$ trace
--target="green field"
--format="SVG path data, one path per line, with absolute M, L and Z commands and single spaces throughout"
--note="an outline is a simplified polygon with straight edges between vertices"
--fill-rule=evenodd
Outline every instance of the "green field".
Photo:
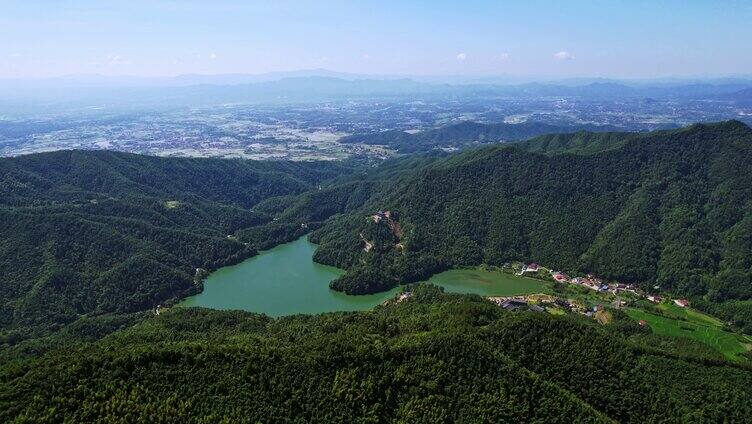
M 442 287 L 448 292 L 477 294 L 484 296 L 508 296 L 550 292 L 549 284 L 539 280 L 498 271 L 479 269 L 457 269 L 446 271 L 431 277 L 428 281 Z
M 657 305 L 665 314 L 675 318 L 682 319 L 702 325 L 721 327 L 723 324 L 719 319 L 690 308 L 684 308 L 677 306 L 673 303 L 663 303 Z
M 710 346 L 720 352 L 730 360 L 739 361 L 743 359 L 737 355 L 746 351 L 745 344 L 752 343 L 748 337 L 722 330 L 722 323 L 717 319 L 688 308 L 679 308 L 672 304 L 664 304 L 657 306 L 667 315 L 663 316 L 654 314 L 641 309 L 631 308 L 627 309 L 628 316 L 636 320 L 645 320 L 655 334 L 694 339 Z

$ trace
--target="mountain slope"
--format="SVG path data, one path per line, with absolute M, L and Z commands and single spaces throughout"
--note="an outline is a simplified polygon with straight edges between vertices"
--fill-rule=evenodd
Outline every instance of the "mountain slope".
M 261 225 L 272 220 L 270 215 L 249 209 L 261 201 L 275 196 L 299 194 L 349 170 L 332 163 L 301 163 L 165 158 L 101 151 L 62 151 L 0 160 L 0 275 L 0 328 L 6 343 L 26 337 L 33 328 L 56 328 L 88 313 L 129 312 L 149 309 L 171 298 L 196 290 L 197 267 L 210 270 L 254 254 L 259 245 L 253 241 L 227 237 L 240 229 Z
M 445 295 L 430 287 L 416 287 L 410 300 L 364 312 L 291 317 L 275 320 L 255 314 L 177 308 L 94 343 L 51 352 L 47 356 L 0 365 L 0 418 L 4 421 L 79 421 L 113 420 L 161 422 L 212 422 L 219 421 L 286 422 L 630 422 L 701 421 L 743 422 L 750 413 L 751 371 L 720 362 L 694 360 L 636 348 L 612 330 L 581 318 L 507 312 L 476 296 Z
M 451 267 L 518 260 L 539 262 L 551 267 L 576 272 L 594 272 L 606 278 L 660 287 L 686 295 L 706 295 L 715 301 L 752 299 L 752 246 L 745 234 L 752 217 L 752 130 L 737 121 L 719 124 L 695 125 L 684 129 L 643 134 L 588 134 L 552 136 L 514 146 L 501 146 L 474 150 L 439 161 L 401 177 L 384 182 L 357 212 L 343 215 L 313 234 L 321 245 L 316 260 L 346 268 L 351 271 L 333 284 L 334 288 L 355 294 L 384 290 L 401 282 L 415 281 Z M 383 221 L 378 223 L 366 217 L 382 209 L 396 212 L 401 235 L 394 234 Z M 372 251 L 364 252 L 360 234 L 374 244 Z
M 559 154 L 563 153 L 582 154 L 593 154 L 613 149 L 618 149 L 632 139 L 640 137 L 641 133 L 615 132 L 603 132 L 597 133 L 591 132 L 579 131 L 572 133 L 567 133 L 547 134 L 516 143 L 517 147 L 532 153 Z

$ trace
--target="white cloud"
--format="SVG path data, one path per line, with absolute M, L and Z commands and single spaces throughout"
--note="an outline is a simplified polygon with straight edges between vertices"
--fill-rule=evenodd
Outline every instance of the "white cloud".
M 215 60 L 217 57 L 216 53 L 212 52 L 213 53 L 210 53 L 209 57 L 211 60 Z
M 370 55 L 368 54 L 363 54 L 362 57 L 362 59 L 366 61 L 370 60 Z
M 467 57 L 467 55 L 463 52 L 461 52 L 457 54 L 456 59 L 458 61 L 465 61 Z
M 510 54 L 508 53 L 502 53 L 499 55 L 499 59 L 502 61 L 505 61 L 509 59 L 510 58 Z
M 328 62 L 328 57 L 326 56 L 324 56 L 319 59 L 319 63 L 322 63 L 323 64 Z
M 555 59 L 560 60 L 569 60 L 574 59 L 574 56 L 569 52 L 565 51 L 562 51 L 558 52 L 553 55 Z
M 130 64 L 130 62 L 124 59 L 122 56 L 118 55 L 108 55 L 107 58 L 107 64 L 110 66 L 125 65 Z
M 17 52 L 10 54 L 10 58 L 19 58 L 23 55 L 21 53 Z

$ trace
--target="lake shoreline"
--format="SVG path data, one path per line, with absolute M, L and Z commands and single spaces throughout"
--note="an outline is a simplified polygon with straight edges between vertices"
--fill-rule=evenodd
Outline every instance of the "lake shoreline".
M 177 307 L 204 307 L 223 310 L 241 310 L 266 314 L 273 317 L 301 314 L 312 314 L 341 311 L 369 310 L 396 296 L 403 288 L 399 285 L 387 291 L 365 295 L 349 295 L 329 288 L 329 283 L 347 271 L 338 268 L 317 263 L 312 259 L 317 245 L 309 241 L 307 233 L 293 241 L 262 251 L 236 264 L 220 268 L 210 273 L 203 281 L 203 291 L 179 301 Z M 545 281 L 479 268 L 463 268 L 445 271 L 431 276 L 426 282 L 442 287 L 446 292 L 476 294 L 486 297 L 495 296 L 521 295 L 548 291 Z

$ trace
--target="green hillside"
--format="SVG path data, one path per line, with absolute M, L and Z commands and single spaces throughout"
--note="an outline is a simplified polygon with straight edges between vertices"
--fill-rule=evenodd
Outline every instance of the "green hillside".
M 696 125 L 684 129 L 643 134 L 583 134 L 544 137 L 514 146 L 500 146 L 477 149 L 442 159 L 408 173 L 383 180 L 360 209 L 335 218 L 312 235 L 321 245 L 315 260 L 349 269 L 349 273 L 333 283 L 333 288 L 351 293 L 367 293 L 387 289 L 397 284 L 422 280 L 430 275 L 449 268 L 484 263 L 498 265 L 510 260 L 533 261 L 570 272 L 592 272 L 605 278 L 655 287 L 686 296 L 703 297 L 715 306 L 724 301 L 752 299 L 752 179 L 752 130 L 740 122 L 732 121 L 720 124 Z M 383 210 L 394 211 L 398 218 L 375 223 L 367 216 Z M 741 325 L 752 325 L 741 313 L 731 317 Z M 361 235 L 374 244 L 372 249 L 365 253 Z M 400 234 L 392 230 L 396 222 Z
M 547 134 L 516 143 L 516 146 L 529 152 L 537 153 L 554 154 L 568 153 L 577 154 L 594 154 L 613 149 L 617 149 L 623 146 L 629 141 L 644 135 L 639 133 L 613 132 L 605 132 L 599 133 L 581 131 L 573 133 L 565 133 Z
M 726 327 L 752 329 L 752 129 L 734 121 L 645 134 L 584 133 L 544 136 L 521 143 L 472 149 L 459 154 L 433 152 L 393 159 L 376 166 L 149 157 L 122 153 L 69 151 L 0 159 L 0 321 L 0 422 L 238 422 L 744 422 L 752 413 L 752 372 L 747 365 L 744 340 Z M 722 319 L 668 306 L 609 311 L 610 322 L 603 325 L 579 316 L 526 312 L 510 313 L 477 296 L 444 294 L 433 286 L 411 286 L 412 298 L 364 312 L 270 318 L 255 314 L 170 307 L 173 301 L 201 290 L 205 273 L 311 231 L 311 239 L 320 244 L 314 259 L 348 270 L 332 287 L 351 293 L 370 293 L 413 282 L 456 267 L 530 260 L 574 274 L 585 272 L 691 297 L 693 306 Z M 153 307 L 168 305 L 155 317 Z
M 475 296 L 442 294 L 433 286 L 418 286 L 411 299 L 370 312 L 342 313 L 272 319 L 255 314 L 176 308 L 95 343 L 77 345 L 38 357 L 0 365 L 0 420 L 7 422 L 113 421 L 174 422 L 526 422 L 742 422 L 752 414 L 752 371 L 718 361 L 690 359 L 632 345 L 616 332 L 578 317 L 555 317 L 542 313 L 509 313 Z
M 316 187 L 324 181 L 351 171 L 347 167 L 329 163 L 260 162 L 233 160 L 161 158 L 102 151 L 66 151 L 0 159 L 0 290 L 0 342 L 13 343 L 39 331 L 58 328 L 90 313 L 127 313 L 149 309 L 169 299 L 200 289 L 200 268 L 211 270 L 253 255 L 260 244 L 228 237 L 240 229 L 257 226 L 271 221 L 271 214 L 250 210 L 261 201 L 275 196 L 296 195 Z M 275 235 L 284 241 L 292 237 L 290 228 Z
M 693 339 L 711 346 L 730 360 L 737 360 L 739 355 L 748 351 L 744 346 L 752 342 L 750 337 L 723 331 L 721 322 L 707 322 L 709 318 L 694 311 L 695 317 L 686 317 L 669 314 L 659 315 L 639 309 L 631 309 L 626 313 L 635 320 L 645 320 L 655 334 L 681 338 Z M 670 305 L 660 305 L 666 307 Z

